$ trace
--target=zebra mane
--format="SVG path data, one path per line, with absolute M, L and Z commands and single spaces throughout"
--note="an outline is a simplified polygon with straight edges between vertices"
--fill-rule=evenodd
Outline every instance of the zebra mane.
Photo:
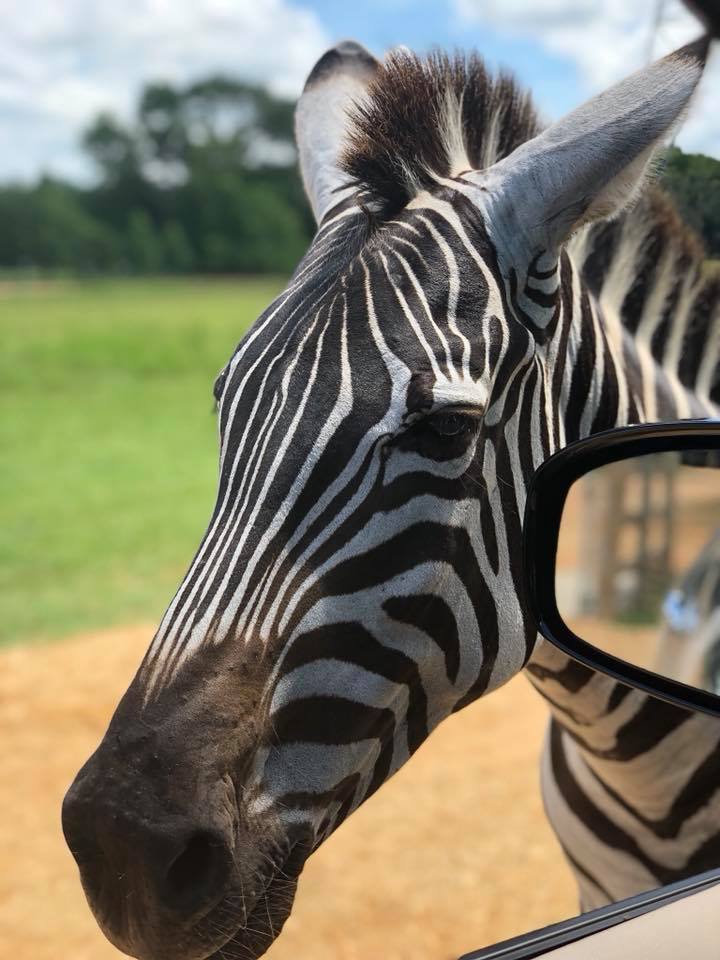
M 438 177 L 450 177 L 469 169 L 482 169 L 501 159 L 539 132 L 540 126 L 531 98 L 508 72 L 493 76 L 477 54 L 451 56 L 437 51 L 424 58 L 405 50 L 391 52 L 381 63 L 363 101 L 355 105 L 341 164 L 382 220 L 392 217 L 420 192 L 433 186 Z

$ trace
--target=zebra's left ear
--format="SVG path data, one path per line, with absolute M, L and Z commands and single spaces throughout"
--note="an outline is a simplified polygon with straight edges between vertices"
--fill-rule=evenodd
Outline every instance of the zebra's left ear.
M 542 251 L 557 251 L 583 223 L 616 215 L 637 197 L 648 175 L 655 152 L 667 142 L 682 117 L 702 75 L 710 41 L 706 37 L 675 52 L 640 71 L 584 104 L 482 174 L 482 185 L 487 190 L 488 226 L 497 235 L 504 254 L 518 264 L 518 257 L 527 262 Z
M 378 67 L 378 61 L 363 47 L 354 41 L 344 41 L 325 53 L 316 64 L 307 79 L 305 87 L 297 105 L 295 117 L 295 131 L 301 171 L 306 193 L 319 225 L 325 215 L 342 197 L 341 191 L 348 182 L 348 177 L 339 169 L 338 158 L 343 148 L 348 121 L 348 111 L 357 100 L 362 98 Z

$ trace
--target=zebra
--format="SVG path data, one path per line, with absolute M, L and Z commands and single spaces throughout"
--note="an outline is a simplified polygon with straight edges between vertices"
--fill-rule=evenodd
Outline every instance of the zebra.
M 543 130 L 529 95 L 507 74 L 491 75 L 478 56 L 392 52 L 380 63 L 359 45 L 348 41 L 325 53 L 310 74 L 296 111 L 297 154 L 318 232 L 285 289 L 243 338 L 215 382 L 220 446 L 217 501 L 201 544 L 97 750 L 78 774 L 63 803 L 63 827 L 92 910 L 108 939 L 130 955 L 155 960 L 261 956 L 290 913 L 298 876 L 307 857 L 410 756 L 442 720 L 525 669 L 552 712 L 541 775 L 547 812 L 579 884 L 584 909 L 720 864 L 719 803 L 720 729 L 715 722 L 652 699 L 578 665 L 538 639 L 524 596 L 520 552 L 526 489 L 537 464 L 576 438 L 613 426 L 662 418 L 716 414 L 720 349 L 720 280 L 702 274 L 702 253 L 665 197 L 649 184 L 655 159 L 685 113 L 703 72 L 709 42 L 700 40 L 640 71 Z

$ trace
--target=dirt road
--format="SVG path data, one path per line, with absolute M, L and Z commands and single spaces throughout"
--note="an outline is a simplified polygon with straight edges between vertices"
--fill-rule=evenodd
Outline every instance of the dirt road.
M 543 816 L 537 783 L 537 758 L 545 721 L 545 707 L 522 677 L 446 722 L 405 768 L 348 821 L 310 861 L 302 877 L 294 912 L 268 957 L 277 960 L 447 960 L 464 952 L 575 913 L 574 885 Z M 59 822 L 60 800 L 75 771 L 97 743 L 148 642 L 148 627 L 112 631 L 48 647 L 22 647 L 0 652 L 0 749 L 3 755 L 0 794 L 0 957 L 9 960 L 108 960 L 121 956 L 100 936 L 86 906 L 72 860 L 63 843 Z

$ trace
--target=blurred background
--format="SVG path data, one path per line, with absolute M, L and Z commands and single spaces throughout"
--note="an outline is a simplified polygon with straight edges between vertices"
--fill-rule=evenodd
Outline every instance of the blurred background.
M 378 55 L 394 45 L 476 49 L 494 66 L 510 67 L 530 89 L 549 120 L 646 62 L 697 36 L 698 22 L 675 0 L 387 0 L 342 4 L 323 0 L 27 0 L 0 0 L 0 531 L 0 744 L 4 769 L 0 796 L 0 957 L 118 957 L 95 928 L 59 833 L 59 800 L 78 766 L 96 744 L 201 536 L 213 504 L 216 462 L 212 380 L 245 330 L 283 285 L 314 230 L 297 172 L 292 133 L 293 104 L 314 61 L 339 38 L 356 38 Z M 546 711 L 520 680 L 447 722 L 420 754 L 314 857 L 301 884 L 298 905 L 272 957 L 446 957 L 575 913 L 574 886 L 540 810 L 536 766 Z M 716 54 L 691 114 L 667 156 L 662 177 L 712 258 L 720 258 L 720 56 Z

